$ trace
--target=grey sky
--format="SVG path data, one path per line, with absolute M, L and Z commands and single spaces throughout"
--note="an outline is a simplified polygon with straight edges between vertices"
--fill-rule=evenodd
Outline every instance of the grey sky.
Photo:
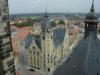
M 92 0 L 47 0 L 48 13 L 49 12 L 88 12 L 92 3 Z M 46 0 L 9 0 L 9 8 L 10 14 L 15 13 L 38 13 L 36 12 L 40 13 L 45 11 L 45 6 Z M 96 12 L 100 12 L 100 0 L 95 0 L 95 6 Z

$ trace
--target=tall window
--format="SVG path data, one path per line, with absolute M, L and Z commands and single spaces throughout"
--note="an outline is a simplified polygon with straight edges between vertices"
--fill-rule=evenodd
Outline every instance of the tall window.
M 50 72 L 50 68 L 48 68 L 48 72 Z
M 0 17 L 1 15 L 1 8 L 0 10 Z

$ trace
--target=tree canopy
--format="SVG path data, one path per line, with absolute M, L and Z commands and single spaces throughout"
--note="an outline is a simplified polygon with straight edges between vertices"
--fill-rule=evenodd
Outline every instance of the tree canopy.
M 21 28 L 22 27 L 33 26 L 33 23 L 31 22 L 24 22 L 22 23 L 15 23 L 14 25 L 17 27 Z
M 51 27 L 55 27 L 57 24 L 56 25 L 55 21 L 53 21 L 50 23 Z
M 65 21 L 61 20 L 60 19 L 59 24 L 61 24 L 65 25 Z

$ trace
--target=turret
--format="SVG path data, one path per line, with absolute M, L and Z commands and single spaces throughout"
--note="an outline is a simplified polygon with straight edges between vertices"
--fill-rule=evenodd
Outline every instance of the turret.
M 87 15 L 84 22 L 85 22 L 85 38 L 89 35 L 91 31 L 94 31 L 96 35 L 97 31 L 97 27 L 98 19 L 96 15 L 96 13 L 94 7 L 94 0 L 93 0 L 92 5 L 90 11 Z

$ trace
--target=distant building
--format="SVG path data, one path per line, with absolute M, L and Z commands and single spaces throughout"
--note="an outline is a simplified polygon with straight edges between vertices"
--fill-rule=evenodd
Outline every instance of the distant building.
M 32 28 L 31 32 L 33 35 L 38 34 L 36 35 L 40 35 L 41 31 L 41 22 L 35 22 Z
M 8 15 L 8 2 L 7 1 L 9 0 L 0 0 L 0 75 L 16 75 L 15 71 L 14 60 L 12 47 L 11 40 L 12 42 L 11 37 L 10 22 L 7 20 L 9 20 Z
M 57 67 L 58 62 L 59 64 L 60 62 L 65 55 L 67 55 L 68 52 L 66 51 L 68 51 L 69 39 L 68 33 L 66 27 L 56 28 L 50 28 L 49 24 L 49 20 L 46 16 L 44 20 L 42 23 L 41 30 L 41 34 L 39 35 L 35 35 L 33 36 L 33 40 L 31 44 L 26 50 L 26 60 L 28 61 L 26 61 L 29 66 L 34 68 L 35 69 L 45 72 L 47 72 L 47 73 L 53 70 L 56 65 Z
M 69 39 L 69 46 L 73 45 L 73 44 L 76 40 L 78 38 L 79 32 L 79 27 L 77 26 L 71 26 L 69 27 L 68 27 Z

